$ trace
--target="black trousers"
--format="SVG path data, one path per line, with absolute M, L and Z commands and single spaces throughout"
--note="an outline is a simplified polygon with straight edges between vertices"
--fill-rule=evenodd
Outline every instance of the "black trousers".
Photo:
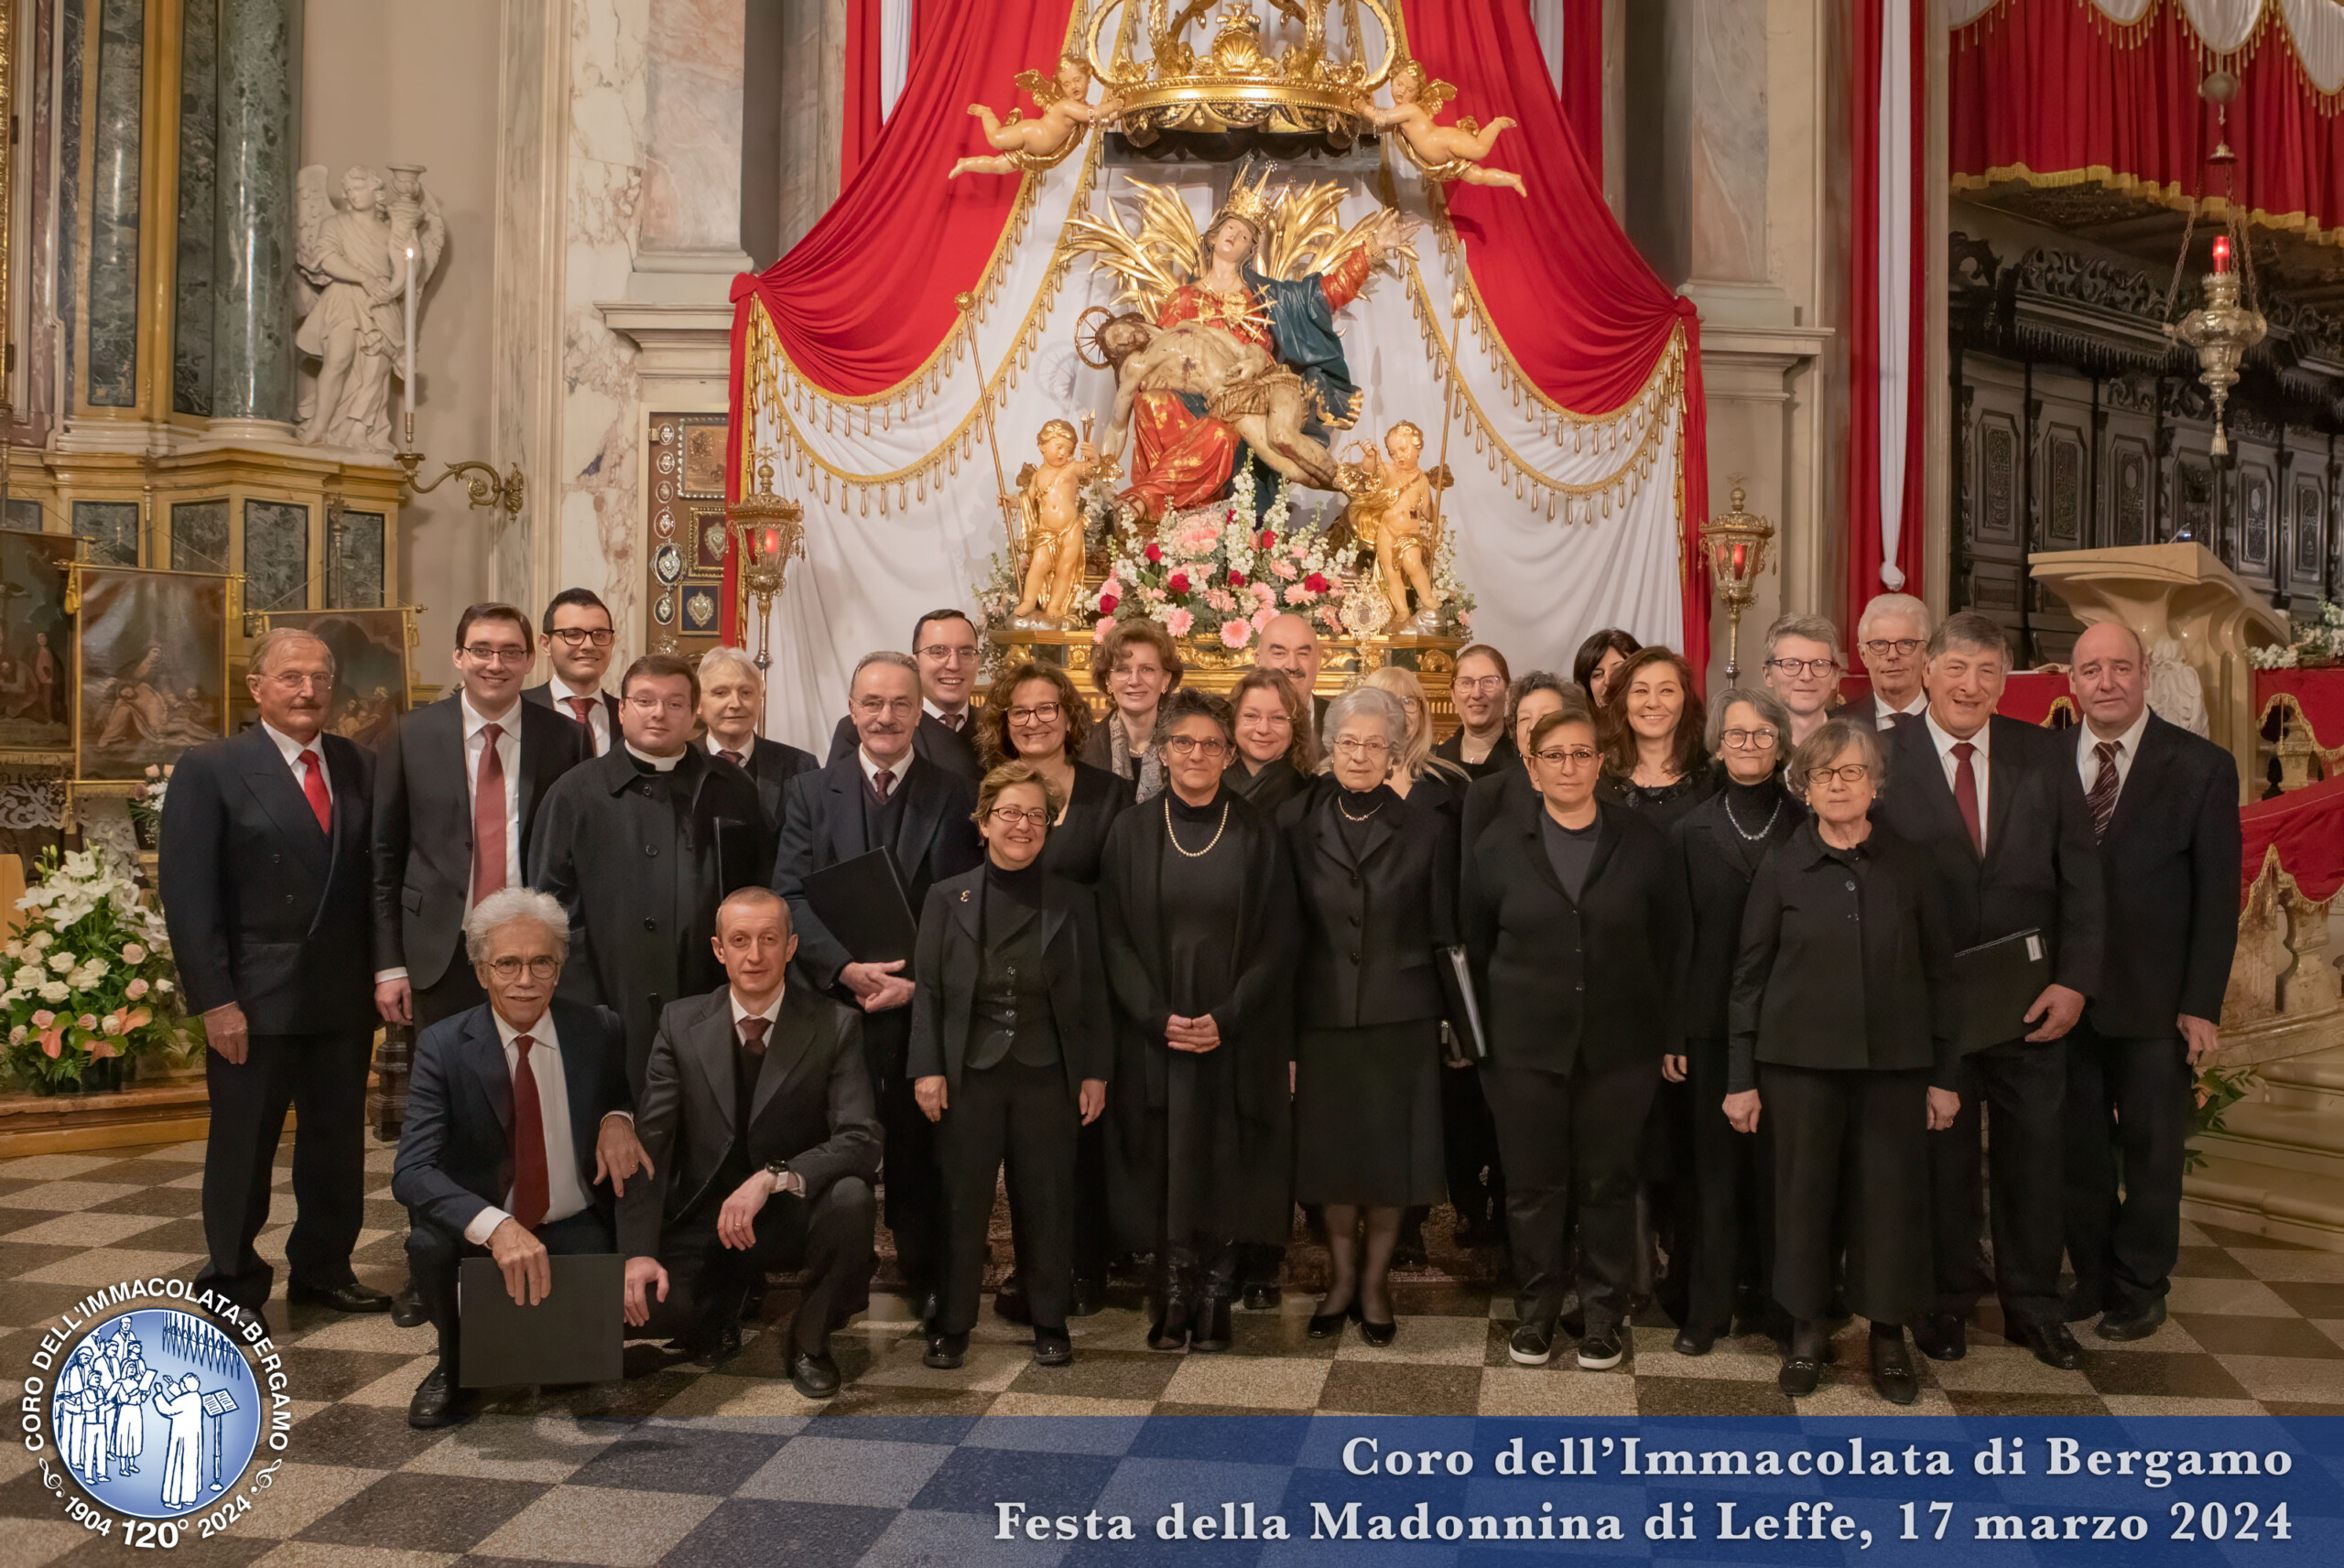
M 1928 1135 L 1936 1312 L 1965 1316 L 1991 1286 L 1998 1295 L 2006 1324 L 2054 1325 L 2061 1321 L 2057 1280 L 2064 1238 L 2064 1112 L 2067 1050 L 2065 1041 L 2036 1044 L 2016 1041 L 1987 1048 L 1962 1059 L 1954 1086 L 1961 1097 L 1961 1109 L 1952 1128 Z M 1985 1175 L 1991 1187 L 1991 1281 L 1980 1249 L 1983 1137 L 1990 1107 L 1992 1152 Z
M 2086 1022 L 2068 1038 L 2066 1113 L 2066 1243 L 2081 1304 L 2096 1310 L 2131 1311 L 2164 1298 L 2177 1258 L 2185 1147 L 2192 1121 L 2194 1077 L 2181 1037 L 2130 1039 L 2101 1036 Z
M 1481 1230 L 1503 1224 L 1506 1211 L 1505 1181 L 1495 1125 L 1478 1070 L 1471 1066 L 1455 1067 L 1444 1064 L 1440 1071 L 1443 1146 L 1449 1195 L 1461 1225 Z
M 1926 1099 L 1929 1070 L 1815 1070 L 1763 1062 L 1758 1066 L 1763 1126 L 1772 1120 L 1776 1235 L 1773 1273 L 1774 1298 L 1796 1319 L 1822 1319 L 1833 1294 L 1837 1212 L 1845 1216 L 1845 1294 L 1853 1312 L 1879 1325 L 1911 1324 L 1930 1298 L 1929 1165 Z
M 699 1336 L 738 1319 L 752 1282 L 766 1272 L 805 1270 L 808 1277 L 791 1333 L 795 1347 L 816 1354 L 825 1350 L 829 1335 L 868 1306 L 878 1207 L 871 1187 L 859 1177 L 841 1177 L 810 1201 L 792 1194 L 776 1194 L 754 1219 L 753 1246 L 745 1249 L 728 1249 L 718 1238 L 716 1221 L 731 1189 L 721 1180 L 695 1211 L 663 1230 L 657 1259 L 670 1277 L 667 1301 L 653 1303 L 653 1318 L 639 1333 L 646 1337 Z
M 1687 1041 L 1688 1126 L 1691 1200 L 1680 1218 L 1679 1245 L 1687 1255 L 1684 1327 L 1720 1336 L 1729 1331 L 1738 1298 L 1770 1294 L 1774 1244 L 1773 1119 L 1763 1115 L 1756 1134 L 1737 1133 L 1723 1113 L 1727 1072 L 1727 1044 L 1723 1040 Z M 1673 1255 L 1669 1272 L 1676 1276 L 1681 1264 Z
M 467 1242 L 461 1235 L 426 1217 L 412 1225 L 407 1241 L 410 1278 L 437 1335 L 440 1364 L 460 1384 L 459 1264 L 465 1259 L 490 1256 L 489 1249 Z M 535 1233 L 550 1255 L 607 1254 L 615 1250 L 610 1222 L 590 1206 L 575 1215 L 543 1223 Z
M 372 1044 L 372 1028 L 321 1034 L 249 1036 L 245 1061 L 233 1065 L 216 1051 L 206 1050 L 210 1120 L 201 1206 L 209 1256 L 196 1284 L 217 1291 L 249 1312 L 258 1313 L 270 1292 L 274 1272 L 253 1246 L 269 1214 L 274 1160 L 289 1108 L 298 1112 L 292 1178 L 297 1216 L 285 1249 L 291 1281 L 326 1288 L 355 1281 L 349 1259 L 362 1227 L 364 1184 L 365 1085 Z
M 964 1072 L 937 1128 L 937 1155 L 949 1219 L 938 1328 L 946 1333 L 968 1333 L 977 1319 L 997 1176 L 1005 1161 L 1018 1271 L 1036 1328 L 1063 1329 L 1072 1278 L 1079 1108 L 1069 1100 L 1063 1066 L 1032 1067 L 1005 1061 L 992 1067 Z
M 937 1150 L 937 1126 L 919 1109 L 909 1079 L 893 1079 L 878 1087 L 878 1106 L 884 1136 L 883 1183 L 884 1220 L 894 1238 L 898 1270 L 911 1295 L 940 1289 L 945 1263 L 946 1208 Z
M 439 981 L 427 988 L 411 988 L 411 1005 L 415 1029 L 418 1034 L 432 1024 L 486 1002 L 486 994 L 469 958 L 460 950 Z
M 1656 1056 L 1590 1075 L 1582 1060 L 1568 1074 L 1485 1065 L 1481 1068 L 1507 1175 L 1508 1231 L 1517 1284 L 1517 1315 L 1522 1321 L 1554 1321 L 1573 1272 L 1570 1241 L 1570 1202 L 1577 1192 L 1580 1294 L 1590 1334 L 1619 1324 L 1635 1264 L 1637 1157 L 1643 1128 L 1660 1075 Z

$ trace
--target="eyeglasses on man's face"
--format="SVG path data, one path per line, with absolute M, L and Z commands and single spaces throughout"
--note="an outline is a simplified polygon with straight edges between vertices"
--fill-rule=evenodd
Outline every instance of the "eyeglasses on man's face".
M 600 648 L 611 646 L 614 641 L 615 633 L 611 629 L 558 628 L 546 634 L 551 639 L 558 639 L 573 650 L 589 644 Z
M 1228 750 L 1227 742 L 1217 737 L 1198 737 L 1177 734 L 1164 741 L 1164 749 L 1169 754 L 1184 758 L 1193 755 L 1219 757 Z
M 868 717 L 876 717 L 892 712 L 908 715 L 916 711 L 920 704 L 917 697 L 888 697 L 875 694 L 867 694 L 855 700 L 854 706 L 857 711 Z
M 1820 788 L 1826 786 L 1835 778 L 1843 784 L 1853 784 L 1861 783 L 1871 772 L 1868 764 L 1858 762 L 1814 768 L 1808 771 L 1807 776 L 1810 788 Z
M 282 690 L 289 692 L 306 687 L 321 690 L 330 690 L 334 683 L 333 673 L 321 671 L 304 672 L 297 671 L 283 671 L 262 677 Z
M 1046 827 L 1049 821 L 1049 815 L 1046 808 L 1031 808 L 1014 806 L 995 806 L 990 814 L 993 820 L 1005 827 Z
M 1593 747 L 1582 747 L 1551 748 L 1538 752 L 1536 755 L 1539 761 L 1552 767 L 1568 766 L 1574 768 L 1584 767 L 1592 764 L 1600 754 Z
M 501 980 L 509 982 L 518 979 L 526 971 L 533 979 L 548 980 L 558 975 L 561 967 L 559 961 L 549 956 L 541 955 L 526 959 L 512 956 L 502 957 L 490 961 L 487 968 Z
M 1919 651 L 1924 645 L 1923 640 L 1915 638 L 1901 639 L 1876 639 L 1867 641 L 1861 644 L 1862 650 L 1869 657 L 1877 659 L 1892 655 L 1907 657 Z
M 664 697 L 638 692 L 624 700 L 639 714 L 647 718 L 663 712 L 678 717 L 688 714 L 691 708 L 689 698 L 679 696 Z
M 1824 676 L 1838 667 L 1836 659 L 1827 657 L 1811 659 L 1774 658 L 1767 660 L 1768 667 L 1775 669 L 1787 676 Z
M 1777 741 L 1776 732 L 1771 726 L 1754 729 L 1729 729 L 1722 731 L 1720 738 L 1727 748 L 1741 750 L 1759 750 L 1771 749 Z
M 934 664 L 973 663 L 977 656 L 977 650 L 974 645 L 929 644 L 915 650 L 919 657 Z
M 477 663 L 484 665 L 526 665 L 534 656 L 528 648 L 517 646 L 502 646 L 474 643 L 466 645 L 461 650 Z

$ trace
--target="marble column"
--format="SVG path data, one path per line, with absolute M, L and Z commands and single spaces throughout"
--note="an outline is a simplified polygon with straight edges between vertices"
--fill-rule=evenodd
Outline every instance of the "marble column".
M 218 0 L 217 284 L 213 297 L 213 414 L 215 433 L 288 434 L 298 401 L 291 302 L 295 215 L 294 20 L 299 0 Z
M 90 247 L 87 280 L 87 402 L 94 407 L 132 409 L 137 403 L 138 312 L 146 0 L 100 0 L 96 16 L 93 76 L 95 97 L 89 192 Z
M 803 237 L 835 199 L 839 189 L 844 104 L 844 63 L 846 35 L 846 0 L 783 0 L 780 80 L 765 90 L 777 91 L 782 102 L 779 156 L 779 243 L 783 253 Z

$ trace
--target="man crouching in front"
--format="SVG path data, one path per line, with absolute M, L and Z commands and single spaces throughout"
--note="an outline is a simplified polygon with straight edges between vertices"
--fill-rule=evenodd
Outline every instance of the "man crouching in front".
M 618 1238 L 625 1264 L 625 1319 L 630 1327 L 674 1337 L 706 1365 L 721 1365 L 740 1349 L 743 1304 L 753 1281 L 770 1269 L 805 1269 L 809 1274 L 792 1330 L 791 1382 L 802 1396 L 823 1400 L 838 1391 L 841 1374 L 828 1349 L 830 1334 L 867 1305 L 876 1219 L 874 1193 L 883 1142 L 863 1053 L 861 1018 L 807 986 L 787 986 L 786 970 L 798 945 L 786 903 L 767 889 L 736 891 L 717 909 L 713 944 L 729 982 L 712 994 L 669 1003 L 660 1017 L 637 1109 L 637 1126 L 653 1173 L 620 1199 Z
M 553 997 L 570 942 L 567 917 L 557 900 L 526 888 L 506 888 L 482 900 L 464 920 L 466 948 L 489 1000 L 425 1029 L 416 1042 L 406 1118 L 393 1176 L 393 1195 L 416 1217 L 407 1240 L 412 1280 L 438 1337 L 439 1362 L 412 1396 L 408 1422 L 418 1429 L 442 1428 L 464 1418 L 470 1402 L 459 1379 L 458 1265 L 464 1257 L 493 1256 L 515 1303 L 535 1306 L 551 1292 L 550 1255 L 603 1254 L 613 1250 L 608 1202 L 595 1192 L 604 1182 L 623 1195 L 644 1162 L 629 1116 L 624 1028 L 613 1011 Z

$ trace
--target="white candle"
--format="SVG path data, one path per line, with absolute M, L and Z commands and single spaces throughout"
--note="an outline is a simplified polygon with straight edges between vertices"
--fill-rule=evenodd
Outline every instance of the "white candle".
M 415 264 L 416 250 L 410 245 L 406 248 L 405 319 L 406 359 L 403 384 L 403 403 L 405 415 L 411 420 L 415 406 L 417 296 Z

